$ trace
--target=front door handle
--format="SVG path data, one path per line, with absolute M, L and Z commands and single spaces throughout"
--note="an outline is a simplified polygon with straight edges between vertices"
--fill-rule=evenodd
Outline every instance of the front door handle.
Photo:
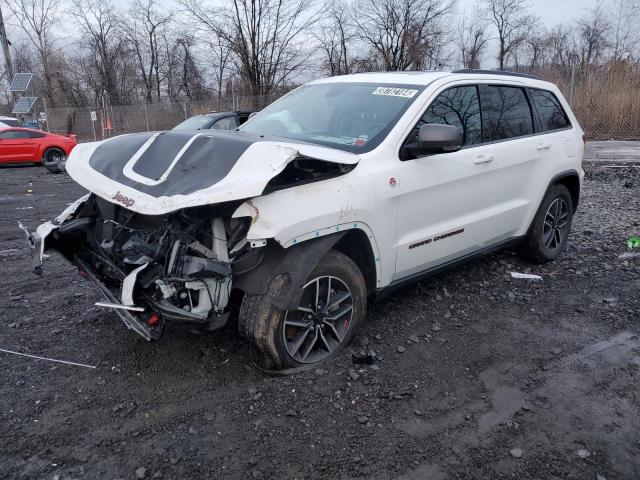
M 540 143 L 539 145 L 538 143 L 537 149 L 538 151 L 547 150 L 551 148 L 551 144 L 549 143 Z
M 494 156 L 492 155 L 480 155 L 478 156 L 477 156 L 473 163 L 476 164 L 484 164 L 492 162 L 494 160 Z

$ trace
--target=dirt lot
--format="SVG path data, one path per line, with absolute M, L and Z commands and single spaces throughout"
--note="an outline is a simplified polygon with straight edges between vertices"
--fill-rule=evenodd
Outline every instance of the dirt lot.
M 353 366 L 350 351 L 322 369 L 289 377 L 270 377 L 253 367 L 248 349 L 238 338 L 233 327 L 205 336 L 174 330 L 155 343 L 148 343 L 126 329 L 115 316 L 92 305 L 99 299 L 97 290 L 55 255 L 48 262 L 43 277 L 32 276 L 24 235 L 15 225 L 19 217 L 32 227 L 50 218 L 83 192 L 66 176 L 53 176 L 36 167 L 0 169 L 0 348 L 98 366 L 95 370 L 0 353 L 0 476 L 4 479 L 262 478 L 487 479 L 640 479 L 640 257 L 624 258 L 626 237 L 640 233 L 640 170 L 632 167 L 604 168 L 602 162 L 588 166 L 585 190 L 567 251 L 558 262 L 541 267 L 522 262 L 509 252 L 501 252 L 403 290 L 373 306 L 357 344 L 374 349 L 382 360 L 374 367 Z M 544 281 L 511 280 L 510 271 L 539 273 Z

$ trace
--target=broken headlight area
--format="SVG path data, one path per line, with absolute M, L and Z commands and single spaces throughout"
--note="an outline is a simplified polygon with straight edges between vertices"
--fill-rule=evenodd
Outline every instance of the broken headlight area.
M 211 330 L 223 326 L 226 322 L 234 274 L 239 275 L 254 268 L 261 260 L 261 250 L 253 248 L 245 237 L 250 225 L 250 218 L 230 218 L 238 203 L 185 209 L 170 214 L 155 216 L 139 214 L 91 195 L 70 218 L 53 227 L 46 237 L 46 249 L 54 249 L 79 267 L 80 273 L 96 282 L 106 298 L 106 302 L 97 302 L 99 306 L 113 309 L 129 326 L 148 339 L 158 337 L 166 321 L 187 322 L 192 326 Z

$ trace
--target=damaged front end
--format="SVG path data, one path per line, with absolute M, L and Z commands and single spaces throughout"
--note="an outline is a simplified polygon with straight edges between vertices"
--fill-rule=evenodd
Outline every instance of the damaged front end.
M 249 231 L 257 216 L 238 216 L 239 207 L 252 198 L 280 190 L 333 178 L 350 172 L 358 162 L 357 156 L 306 144 L 293 144 L 240 133 L 145 132 L 77 146 L 67 162 L 67 171 L 74 180 L 91 192 L 70 205 L 54 220 L 44 223 L 31 233 L 23 226 L 32 248 L 34 271 L 41 274 L 45 250 L 57 250 L 98 286 L 106 300 L 95 304 L 116 312 L 127 326 L 149 340 L 158 338 L 167 322 L 184 322 L 200 329 L 213 330 L 224 325 L 229 314 L 229 302 L 234 281 L 255 270 L 265 255 L 267 240 L 248 240 Z
M 87 195 L 73 204 L 54 220 L 41 225 L 28 236 L 33 250 L 34 270 L 38 273 L 42 271 L 42 261 L 45 250 L 54 249 L 78 267 L 80 274 L 94 281 L 105 297 L 105 301 L 95 304 L 116 312 L 127 326 L 148 340 L 159 338 L 167 321 L 185 322 L 200 329 L 212 330 L 223 326 L 227 320 L 233 273 L 253 268 L 260 260 L 260 248 L 252 248 L 246 237 L 251 218 L 230 218 L 240 202 L 217 205 L 213 207 L 193 207 L 168 214 L 151 216 L 137 213 L 93 195 Z

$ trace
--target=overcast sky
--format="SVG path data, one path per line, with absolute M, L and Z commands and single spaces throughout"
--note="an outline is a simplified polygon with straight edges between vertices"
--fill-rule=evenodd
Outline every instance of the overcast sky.
M 552 26 L 581 16 L 589 9 L 595 5 L 595 0 L 531 0 L 532 12 L 541 18 L 545 25 Z M 460 12 L 464 9 L 471 11 L 477 0 L 460 0 L 459 6 Z

